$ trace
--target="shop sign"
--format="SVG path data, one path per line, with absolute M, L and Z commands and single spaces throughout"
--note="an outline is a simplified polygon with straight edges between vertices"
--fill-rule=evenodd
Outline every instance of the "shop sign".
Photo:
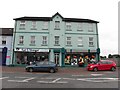
M 49 49 L 39 49 L 38 52 L 49 52 Z

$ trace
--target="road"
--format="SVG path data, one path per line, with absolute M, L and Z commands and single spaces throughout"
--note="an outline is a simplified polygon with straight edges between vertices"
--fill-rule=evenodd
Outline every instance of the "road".
M 118 83 L 119 85 L 118 81 L 120 81 L 120 79 L 118 77 L 118 70 L 114 72 L 110 71 L 105 71 L 91 72 L 85 73 L 87 74 L 81 73 L 70 73 L 72 74 L 68 73 L 69 74 L 65 73 L 49 73 L 45 72 L 41 73 L 30 73 L 8 72 L 3 72 L 2 74 L 2 78 L 1 76 L 0 80 L 2 80 L 2 88 L 118 88 Z

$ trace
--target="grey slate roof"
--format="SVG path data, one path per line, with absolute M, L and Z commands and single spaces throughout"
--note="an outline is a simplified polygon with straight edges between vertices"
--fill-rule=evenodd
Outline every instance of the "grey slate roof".
M 16 18 L 13 20 L 29 20 L 42 21 L 50 21 L 57 15 L 59 15 L 62 19 L 63 21 L 70 22 L 88 22 L 95 23 L 99 23 L 99 22 L 94 20 L 88 19 L 74 18 L 66 18 L 62 17 L 58 12 L 56 14 L 51 17 L 29 17 L 25 16 L 25 17 Z

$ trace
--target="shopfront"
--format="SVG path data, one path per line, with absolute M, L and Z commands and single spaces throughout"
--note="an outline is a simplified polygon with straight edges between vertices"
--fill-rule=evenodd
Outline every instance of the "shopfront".
M 87 51 L 81 52 L 80 53 L 77 49 L 76 51 L 74 50 L 68 50 L 70 51 L 66 50 L 66 52 L 64 62 L 65 66 L 68 65 L 77 66 L 79 61 L 80 61 L 80 58 L 83 58 L 84 62 L 87 63 L 88 63 L 87 59 L 92 60 L 90 59 L 95 59 L 96 57 L 96 52 L 94 52 L 88 53 Z
M 40 61 L 49 60 L 49 49 L 16 49 L 15 52 L 15 64 L 29 64 L 29 62 Z

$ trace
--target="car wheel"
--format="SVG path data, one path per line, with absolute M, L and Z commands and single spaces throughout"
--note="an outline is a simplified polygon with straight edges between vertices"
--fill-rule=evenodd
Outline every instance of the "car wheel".
M 50 70 L 50 73 L 54 73 L 55 71 L 52 67 Z
M 93 71 L 97 72 L 99 70 L 96 68 L 97 67 L 93 68 Z
M 29 72 L 33 72 L 33 68 L 29 68 Z
M 112 66 L 111 71 L 115 71 L 116 70 L 114 66 L 113 68 Z

